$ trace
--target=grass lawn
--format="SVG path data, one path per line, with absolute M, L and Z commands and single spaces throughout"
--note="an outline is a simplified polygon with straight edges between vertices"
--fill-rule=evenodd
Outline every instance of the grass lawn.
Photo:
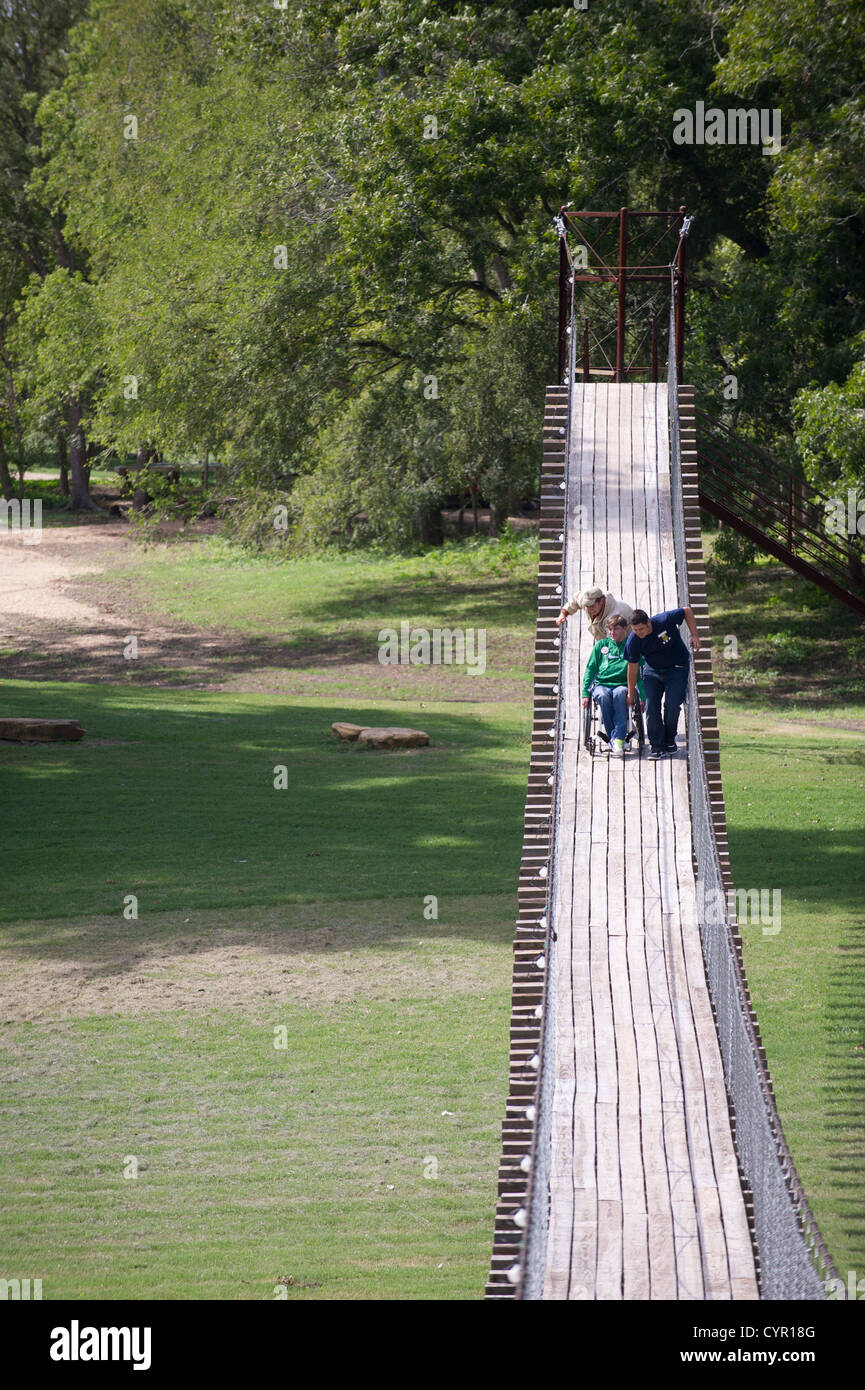
M 0 761 L 22 814 L 8 822 L 5 840 L 7 863 L 0 920 L 119 911 L 124 894 L 137 894 L 142 912 L 189 906 L 230 908 L 298 901 L 515 890 L 520 855 L 531 714 L 527 707 L 428 705 L 420 713 L 433 745 L 384 755 L 333 739 L 329 726 L 340 717 L 377 725 L 405 722 L 407 710 L 380 702 L 357 706 L 252 694 L 243 696 L 103 686 L 15 682 L 3 687 L 6 712 L 80 718 L 88 733 L 81 744 L 4 745 Z M 279 767 L 288 768 L 287 787 L 275 789 Z
M 267 642 L 280 635 L 296 669 L 317 682 L 322 649 L 367 663 L 360 696 L 137 686 L 133 667 L 123 683 L 4 682 L 4 712 L 79 717 L 89 732 L 81 745 L 0 746 L 6 816 L 2 946 L 3 1062 L 0 1175 L 7 1200 L 0 1233 L 0 1266 L 9 1277 L 43 1277 L 45 1297 L 273 1298 L 480 1297 L 487 1268 L 506 1077 L 511 948 L 531 721 L 530 676 L 536 549 L 529 540 L 405 557 L 335 557 L 280 564 L 241 555 L 215 538 L 139 552 L 91 587 L 147 615 Z M 865 1268 L 865 1034 L 863 1030 L 865 707 L 857 669 L 838 661 L 861 630 L 833 607 L 815 609 L 809 586 L 761 566 L 742 593 L 711 602 L 733 877 L 739 887 L 782 889 L 782 930 L 776 937 L 745 925 L 746 961 L 788 1140 L 838 1269 Z M 378 629 L 406 620 L 418 626 L 488 626 L 492 668 L 525 688 L 525 698 L 492 698 L 486 679 L 447 674 L 446 688 L 418 669 L 397 698 L 375 656 Z M 431 748 L 379 755 L 329 738 L 335 718 L 420 724 L 431 732 Z M 739 657 L 721 657 L 726 634 L 738 637 Z M 288 767 L 288 788 L 273 787 L 278 766 Z M 437 898 L 438 919 L 423 916 L 428 898 Z M 800 646 L 769 640 L 789 629 Z M 122 915 L 134 894 L 138 917 Z
M 189 543 L 154 543 L 105 576 L 83 576 L 76 589 L 86 599 L 99 594 L 138 618 L 145 636 L 149 618 L 194 627 L 219 639 L 225 678 L 254 664 L 268 671 L 270 688 L 280 689 L 284 670 L 318 683 L 316 691 L 401 699 L 513 700 L 518 694 L 530 702 L 536 608 L 538 541 L 529 533 L 495 542 L 447 543 L 438 555 L 427 552 L 413 556 L 339 555 L 280 562 L 242 552 L 215 535 Z M 399 633 L 403 621 L 413 627 L 484 630 L 484 662 L 479 664 L 473 647 L 473 672 L 455 667 L 392 667 L 378 664 L 379 634 L 387 628 Z
M 323 997 L 321 967 L 311 999 L 299 997 L 310 973 L 285 939 L 279 961 L 293 964 L 293 985 L 275 999 L 251 992 L 242 1008 L 99 1014 L 5 1025 L 4 1122 L 16 1136 L 2 1163 L 7 1206 L 2 1243 L 3 1267 L 41 1277 L 46 1298 L 232 1299 L 307 1298 L 344 1299 L 478 1297 L 489 1257 L 501 1118 L 502 1057 L 506 1053 L 510 993 L 508 941 L 513 905 L 494 898 L 485 903 L 452 901 L 439 923 L 423 923 L 414 901 L 399 905 L 389 952 L 402 971 L 381 978 L 385 994 Z M 425 957 L 439 974 L 432 982 L 421 975 Z
M 0 1245 L 3 1268 L 39 1270 L 49 1297 L 265 1298 L 286 1278 L 291 1298 L 479 1297 L 489 1257 L 507 1059 L 511 955 L 530 713 L 509 706 L 424 709 L 434 747 L 381 756 L 331 739 L 328 726 L 345 709 L 308 700 L 18 682 L 4 687 L 5 709 L 38 713 L 61 709 L 84 720 L 89 738 L 77 745 L 2 746 L 0 768 L 22 815 L 8 845 L 2 965 L 8 987 L 3 1016 L 2 1185 L 8 1199 Z M 380 705 L 351 711 L 360 718 L 391 723 L 406 711 Z M 139 1008 L 156 976 L 164 1008 Z M 288 789 L 275 790 L 273 769 L 282 762 L 292 770 Z M 123 1176 L 130 1155 L 147 1163 L 135 1180 Z M 286 1027 L 286 1050 L 273 1048 L 276 1026 Z M 123 918 L 128 895 L 136 897 L 138 917 Z M 423 915 L 434 895 L 439 918 Z M 229 1007 L 201 1009 L 224 996 Z
M 737 888 L 780 889 L 780 932 L 764 933 L 761 923 L 742 924 L 746 969 L 770 1067 L 783 1127 L 812 1209 L 839 1270 L 865 1269 L 865 853 L 865 736 L 843 728 L 827 732 L 778 715 L 721 706 L 719 719 L 732 874 Z
M 428 550 L 415 555 L 341 554 L 282 561 L 241 551 L 218 536 L 209 536 L 191 544 L 155 544 L 137 552 L 129 563 L 111 572 L 111 588 L 134 597 L 145 594 L 152 609 L 186 624 L 234 629 L 266 636 L 284 632 L 289 643 L 336 632 L 371 631 L 406 619 L 420 626 L 481 625 L 534 633 L 538 546 L 533 534 L 493 541 L 448 543 L 437 553 Z M 102 588 L 103 581 L 96 577 L 88 582 Z

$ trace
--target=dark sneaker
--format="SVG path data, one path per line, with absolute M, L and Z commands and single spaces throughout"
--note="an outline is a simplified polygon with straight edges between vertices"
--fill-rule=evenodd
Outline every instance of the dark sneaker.
M 649 755 L 649 760 L 662 760 L 666 755 L 666 749 L 652 749 Z
M 677 744 L 674 742 L 665 746 L 665 751 L 668 753 L 675 753 L 677 750 Z

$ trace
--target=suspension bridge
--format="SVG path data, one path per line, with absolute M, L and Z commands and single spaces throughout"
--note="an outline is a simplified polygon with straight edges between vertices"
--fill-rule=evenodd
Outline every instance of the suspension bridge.
M 683 359 L 686 213 L 576 214 L 561 210 L 560 384 L 548 388 L 544 425 L 533 731 L 515 941 L 509 1080 L 488 1298 L 686 1300 L 820 1299 L 834 1271 L 787 1149 L 744 970 L 741 943 L 733 913 L 700 529 L 700 506 L 708 506 L 857 610 L 865 612 L 858 553 L 827 538 L 819 523 L 820 497 L 728 439 L 723 422 L 701 428 L 692 388 L 678 385 Z M 623 759 L 594 758 L 582 740 L 580 680 L 593 640 L 579 611 L 560 630 L 555 621 L 565 597 L 594 583 L 651 613 L 691 605 L 701 646 L 692 653 L 684 735 L 676 754 L 655 764 L 632 753 Z

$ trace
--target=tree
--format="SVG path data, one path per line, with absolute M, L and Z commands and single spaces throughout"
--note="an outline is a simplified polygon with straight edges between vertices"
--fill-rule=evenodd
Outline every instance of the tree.
M 29 276 L 43 278 L 57 265 L 71 270 L 74 260 L 65 237 L 62 213 L 47 211 L 32 194 L 32 177 L 42 162 L 41 129 L 35 113 L 40 99 L 61 81 L 65 68 L 65 49 L 70 29 L 87 9 L 87 0 L 7 0 L 0 8 L 0 146 L 4 155 L 0 165 L 0 356 L 5 385 L 0 416 L 0 483 L 5 497 L 11 496 L 8 440 L 14 441 L 14 451 L 23 474 L 25 443 L 20 382 L 20 364 L 11 350 L 18 299 Z M 69 404 L 74 458 L 80 434 L 81 401 Z M 90 506 L 87 478 L 83 475 L 77 505 Z

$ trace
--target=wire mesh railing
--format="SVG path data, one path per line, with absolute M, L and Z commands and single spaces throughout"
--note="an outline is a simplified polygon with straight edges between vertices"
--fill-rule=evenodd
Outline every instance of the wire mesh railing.
M 698 921 L 711 997 L 713 1002 L 727 1088 L 734 1115 L 737 1154 L 752 1207 L 753 1233 L 757 1250 L 762 1298 L 818 1300 L 826 1297 L 824 1281 L 836 1274 L 805 1198 L 780 1125 L 755 1021 L 751 1012 L 737 938 L 735 917 L 729 907 L 729 881 L 721 866 L 708 779 L 695 665 L 691 660 L 686 711 L 692 835 L 697 878 Z M 668 395 L 670 422 L 673 524 L 679 603 L 689 603 L 689 576 L 683 496 L 677 353 L 671 350 L 668 359 Z M 670 335 L 675 338 L 675 314 L 671 303 Z

